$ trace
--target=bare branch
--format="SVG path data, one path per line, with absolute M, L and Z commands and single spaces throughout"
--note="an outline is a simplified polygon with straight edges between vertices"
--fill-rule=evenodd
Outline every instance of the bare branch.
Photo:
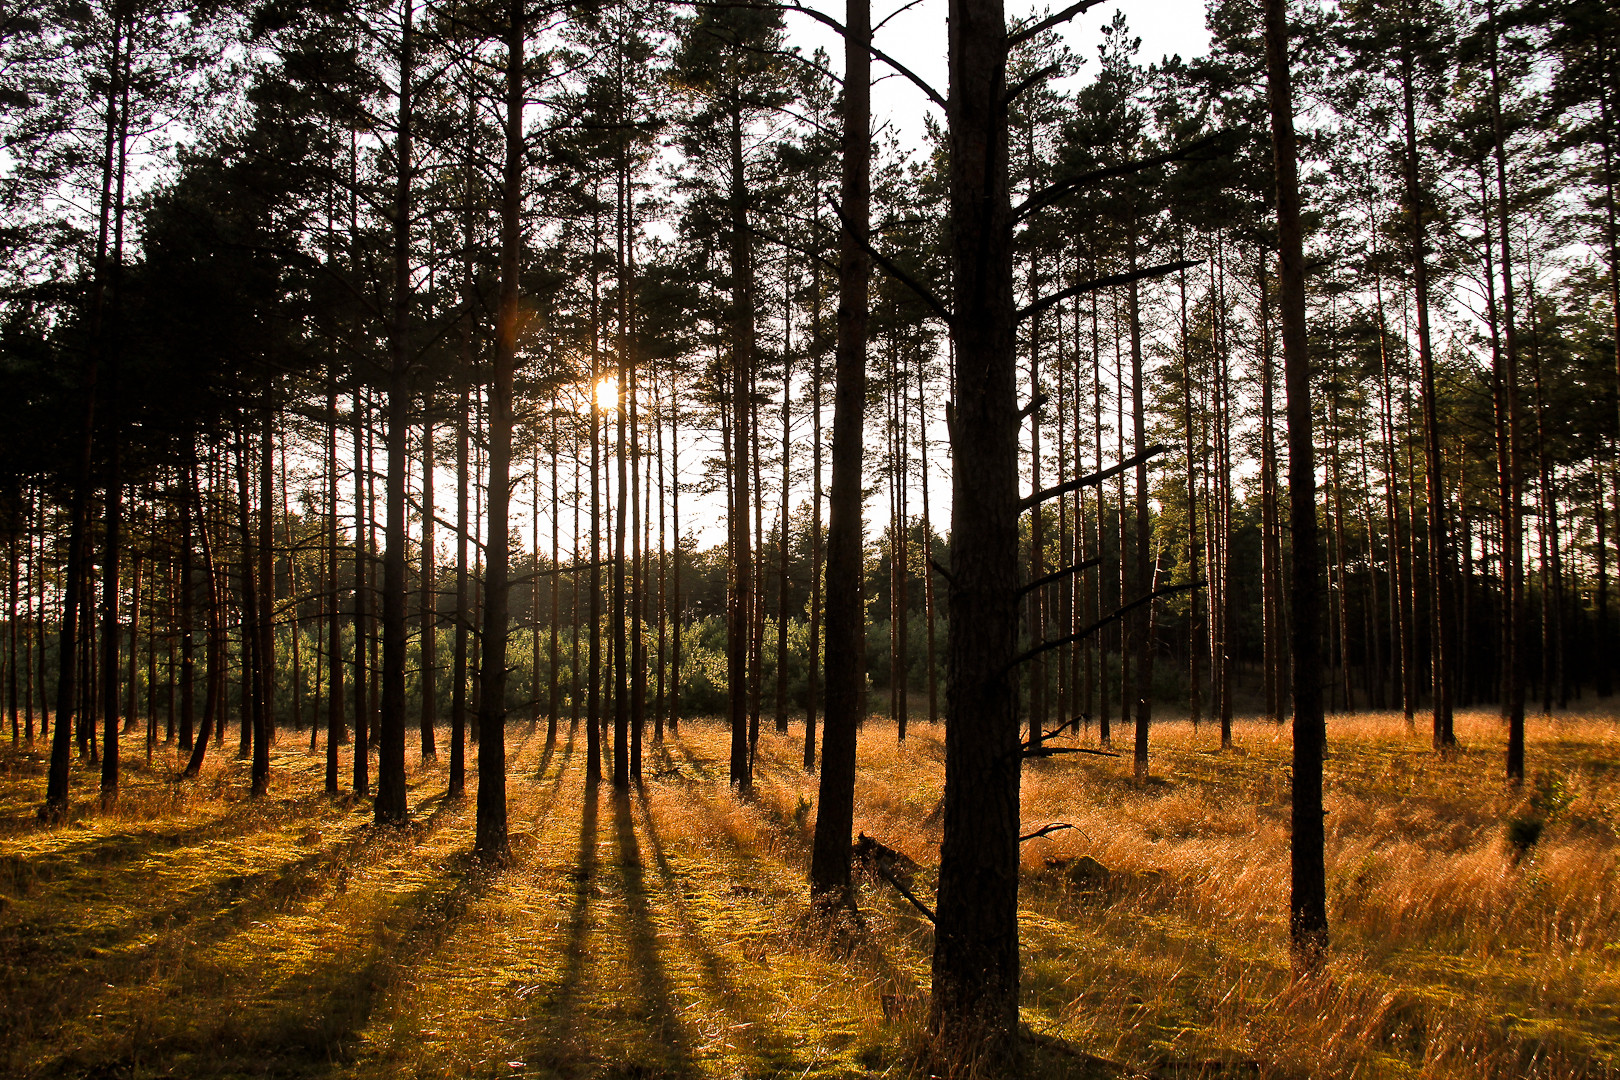
M 1020 598 L 1037 589 L 1052 583 L 1072 574 L 1100 565 L 1102 560 L 1100 556 L 1091 558 L 1045 575 L 1030 582 L 1020 588 L 1017 594 Z
M 1026 41 L 1053 27 L 1069 21 L 1078 15 L 1102 2 L 1102 0 L 1080 0 L 1076 3 L 1028 27 L 1009 34 L 1006 40 L 1006 47 L 1009 51 Z
M 1144 279 L 1163 276 L 1198 265 L 1199 261 L 1182 261 L 1143 268 L 1083 281 L 1069 288 L 1042 298 L 1019 310 L 1017 316 L 1020 321 L 1045 310 L 1071 297 L 1125 284 Z
M 872 869 L 880 876 L 897 890 L 932 923 L 938 923 L 933 911 L 924 904 L 912 891 L 889 872 L 886 868 L 874 863 Z
M 1003 105 L 1009 104 L 1017 98 L 1023 92 L 1042 80 L 1057 74 L 1062 70 L 1059 64 L 1054 63 L 1041 68 L 1016 84 L 1005 92 L 1003 96 Z
M 1070 643 L 1085 639 L 1111 623 L 1120 619 L 1132 611 L 1157 599 L 1201 587 L 1207 583 L 1203 581 L 1194 581 L 1160 588 L 1134 600 L 1078 632 L 1040 644 L 1021 653 L 1009 663 L 1008 670 L 1043 653 Z M 1078 752 L 1073 748 L 1056 748 L 1051 751 L 1030 751 L 1031 755 L 1060 752 Z
M 933 292 L 876 250 L 860 232 L 852 228 L 841 207 L 835 199 L 829 198 L 829 203 L 843 226 L 870 257 L 892 276 L 905 285 L 931 308 L 939 318 L 948 325 L 952 325 L 953 321 L 951 313 Z
M 1044 838 L 1052 833 L 1075 828 L 1072 824 L 1060 822 L 1054 822 L 1046 825 L 1037 830 L 1019 837 L 1020 843 L 1039 838 Z
M 1027 510 L 1049 499 L 1086 487 L 1097 485 L 1118 474 L 1166 451 L 1167 447 L 1162 444 L 1153 444 L 1141 452 L 1110 467 L 1032 494 L 1021 500 L 1019 506 L 1020 511 Z
M 1191 157 L 1201 150 L 1226 137 L 1227 133 L 1222 130 L 1176 149 L 1134 161 L 1078 174 L 1055 182 L 1031 196 L 1012 210 L 1015 221 L 1058 201 L 1075 189 L 1109 179 L 1133 174 L 1140 171 Z
M 762 10 L 786 10 L 806 15 L 835 31 L 842 37 L 846 35 L 846 29 L 842 23 L 830 16 L 794 0 L 778 3 L 756 2 L 744 2 L 740 0 L 676 0 L 677 3 L 688 3 L 694 7 L 729 7 Z M 946 98 L 909 68 L 869 43 L 868 50 L 873 58 L 885 64 L 919 88 L 927 97 L 942 109 L 947 107 Z
M 1050 395 L 1044 392 L 1038 392 L 1025 406 L 1021 408 L 1018 415 L 1021 421 L 1037 410 L 1050 400 Z

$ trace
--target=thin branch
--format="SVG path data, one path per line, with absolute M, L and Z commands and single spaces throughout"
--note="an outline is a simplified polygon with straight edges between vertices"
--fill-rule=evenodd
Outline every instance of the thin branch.
M 760 10 L 787 10 L 806 15 L 825 25 L 843 37 L 847 32 L 843 24 L 829 15 L 792 0 L 780 3 L 746 2 L 739 0 L 676 0 L 697 7 L 742 8 Z M 942 109 L 947 109 L 946 98 L 919 76 L 902 64 L 868 42 L 868 50 L 873 58 L 885 64 L 919 88 L 927 97 Z
M 1022 93 L 1038 82 L 1058 73 L 1062 70 L 1060 65 L 1054 63 L 1041 68 L 1016 84 L 1005 92 L 1003 96 L 1003 105 L 1009 104 L 1013 101 Z
M 1064 645 L 1085 639 L 1111 623 L 1120 619 L 1134 610 L 1155 600 L 1203 586 L 1207 582 L 1195 581 L 1160 588 L 1134 600 L 1078 632 L 1040 644 L 1018 655 L 1007 666 L 1008 670 L 1041 654 Z M 1076 752 L 1074 748 L 1059 748 L 1051 752 Z
M 909 2 L 901 6 L 880 21 L 872 30 L 873 36 L 885 25 L 894 18 L 923 2 L 923 0 L 909 0 Z
M 1130 468 L 1166 451 L 1167 447 L 1162 444 L 1153 444 L 1141 452 L 1110 467 L 1032 494 L 1021 500 L 1019 506 L 1020 511 L 1029 509 L 1049 499 L 1086 487 L 1097 485 Z
M 836 199 L 829 197 L 829 203 L 843 226 L 870 257 L 892 276 L 905 285 L 931 308 L 939 318 L 948 325 L 953 325 L 953 319 L 949 311 L 933 292 L 876 250 L 866 238 L 853 228 Z
M 835 273 L 840 269 L 837 264 L 819 253 L 760 229 L 750 223 L 747 228 L 755 235 L 768 242 L 796 252 L 804 256 L 815 260 Z
M 1072 824 L 1060 822 L 1054 822 L 1046 825 L 1037 830 L 1019 837 L 1020 843 L 1039 838 L 1046 837 L 1052 833 L 1075 828 Z
M 1176 149 L 1144 158 L 1075 175 L 1055 182 L 1032 195 L 1012 210 L 1015 221 L 1056 202 L 1075 189 L 1108 179 L 1130 175 L 1140 171 L 1187 158 L 1225 137 L 1228 133 L 1221 131 L 1194 141 Z
M 1006 47 L 1008 51 L 1027 41 L 1048 29 L 1069 21 L 1080 14 L 1099 4 L 1103 0 L 1080 0 L 1076 3 L 1028 27 L 1009 34 L 1006 40 Z
M 1042 298 L 1019 310 L 1016 316 L 1020 321 L 1045 310 L 1071 297 L 1125 284 L 1144 279 L 1163 276 L 1202 264 L 1198 261 L 1178 261 L 1178 262 L 1137 269 L 1083 281 L 1069 288 Z
M 1100 565 L 1102 558 L 1097 556 L 1047 574 L 1028 583 L 1019 589 L 1018 594 L 1020 598 L 1037 589 L 1052 583 L 1072 574 Z

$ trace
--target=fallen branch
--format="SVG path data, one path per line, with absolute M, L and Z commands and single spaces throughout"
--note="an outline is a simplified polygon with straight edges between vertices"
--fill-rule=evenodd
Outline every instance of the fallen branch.
M 1055 832 L 1076 828 L 1072 824 L 1060 822 L 1052 822 L 1035 831 L 1018 837 L 1020 843 L 1039 838 L 1043 838 Z
M 874 862 L 870 868 L 896 889 L 932 923 L 938 923 L 933 911 L 917 898 L 913 892 L 890 873 L 886 868 Z
M 1039 747 L 1041 748 L 1026 749 L 1021 756 L 1028 758 L 1042 758 L 1061 754 L 1078 753 L 1109 757 L 1120 757 L 1119 752 L 1083 747 Z

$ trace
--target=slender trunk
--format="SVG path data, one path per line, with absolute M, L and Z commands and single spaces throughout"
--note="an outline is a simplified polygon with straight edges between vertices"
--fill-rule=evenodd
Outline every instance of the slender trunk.
M 436 760 L 438 595 L 437 584 L 435 513 L 436 427 L 434 412 L 436 405 L 433 390 L 428 388 L 423 403 L 421 517 L 422 524 L 420 579 L 421 594 L 419 624 L 419 682 L 422 709 L 420 723 L 421 753 L 423 761 Z
M 507 673 L 510 467 L 519 307 L 519 284 L 524 143 L 523 108 L 525 103 L 524 48 L 526 33 L 525 0 L 511 0 L 506 29 L 505 111 L 504 124 L 505 157 L 501 187 L 500 284 L 488 421 L 488 520 L 479 703 L 479 777 L 475 852 L 486 861 L 504 861 L 508 856 L 505 739 Z
M 1284 0 L 1264 0 L 1268 96 L 1272 136 L 1278 228 L 1280 304 L 1288 433 L 1290 514 L 1293 538 L 1292 625 L 1294 719 L 1292 775 L 1290 937 L 1296 964 L 1313 969 L 1323 961 L 1327 943 L 1322 774 L 1326 732 L 1321 700 L 1322 677 L 1319 652 L 1320 602 L 1317 537 L 1317 514 L 1309 359 L 1307 350 L 1302 227 L 1289 55 L 1289 33 Z
M 413 166 L 413 120 L 414 0 L 400 0 L 401 29 L 398 78 L 394 190 L 390 218 L 392 229 L 392 306 L 388 339 L 389 363 L 385 421 L 387 466 L 382 601 L 382 673 L 377 794 L 374 811 L 377 824 L 402 825 L 408 818 L 405 782 L 405 678 L 407 634 L 406 466 L 413 396 L 410 389 L 409 310 L 412 290 L 410 277 L 411 177 Z
M 357 385 L 354 393 L 353 430 L 355 449 L 354 488 L 353 637 L 354 661 L 353 667 L 354 701 L 353 786 L 355 795 L 368 795 L 370 786 L 369 755 L 369 713 L 366 692 L 366 636 L 367 594 L 366 583 L 367 553 L 365 520 L 367 516 L 365 435 L 366 413 L 363 402 L 363 390 Z
M 1405 147 L 1403 170 L 1411 249 L 1413 291 L 1420 371 L 1420 394 L 1423 415 L 1426 499 L 1426 539 L 1430 597 L 1429 606 L 1430 655 L 1434 747 L 1444 752 L 1456 745 L 1453 727 L 1454 655 L 1450 566 L 1444 515 L 1445 494 L 1437 385 L 1430 331 L 1425 202 L 1420 180 L 1415 103 L 1411 26 L 1404 25 L 1401 45 L 1402 101 Z
M 1505 454 L 1500 454 L 1503 543 L 1503 581 L 1506 612 L 1505 656 L 1506 696 L 1502 707 L 1509 726 L 1506 772 L 1510 781 L 1517 783 L 1524 779 L 1524 724 L 1525 678 L 1524 637 L 1525 610 L 1522 562 L 1521 471 L 1519 437 L 1521 427 L 1519 395 L 1518 348 L 1509 225 L 1505 132 L 1500 108 L 1501 90 L 1494 0 L 1487 0 L 1492 121 L 1496 180 L 1496 206 L 1501 249 L 1505 351 L 1502 355 L 1505 423 L 1499 426 L 1505 433 Z
M 244 695 L 243 712 L 245 733 L 250 734 L 251 774 L 251 791 L 256 798 L 268 792 L 268 735 L 266 716 L 263 639 L 260 611 L 263 603 L 259 588 L 254 531 L 250 524 L 249 440 L 245 423 L 238 431 L 237 461 L 236 465 L 239 525 L 242 538 L 240 574 L 243 682 Z M 260 507 L 260 514 L 268 513 L 268 507 Z
M 470 394 L 468 385 L 465 381 L 460 389 L 456 429 L 457 511 L 456 540 L 456 590 L 452 695 L 452 723 L 448 796 L 458 799 L 465 795 L 465 752 L 467 737 L 469 642 L 471 622 L 469 560 L 469 508 L 472 479 L 469 474 Z M 472 330 L 468 326 L 463 348 L 470 359 Z
M 835 353 L 835 381 L 825 589 L 826 677 L 822 757 L 810 877 L 812 898 L 827 908 L 855 905 L 851 877 L 850 844 L 852 831 L 857 729 L 864 672 L 860 642 L 864 634 L 863 583 L 863 451 L 870 265 L 865 249 L 870 213 L 870 0 L 846 0 L 844 112 L 842 118 L 841 215 L 843 226 L 839 234 L 839 292 Z
M 202 720 L 183 775 L 188 778 L 195 778 L 201 769 L 211 734 L 216 730 L 216 719 L 223 707 L 225 635 L 223 605 L 209 532 L 209 524 L 204 513 L 196 462 L 193 456 L 189 471 L 189 501 L 197 506 L 199 512 L 198 537 L 200 543 L 207 594 L 208 654 L 205 669 L 205 700 Z M 187 708 L 191 706 L 188 671 Z M 188 565 L 185 575 L 189 587 L 190 577 Z M 186 550 L 188 561 L 190 544 L 188 539 Z M 190 644 L 189 632 L 185 643 Z
M 753 610 L 753 559 L 750 534 L 750 455 L 751 377 L 753 373 L 754 321 L 753 275 L 740 106 L 735 106 L 730 117 L 730 256 L 732 280 L 730 403 L 732 424 L 731 494 L 732 504 L 730 516 L 733 587 L 728 632 L 728 683 L 731 740 L 729 781 L 746 789 L 752 782 L 752 760 L 749 728 L 750 650 Z
M 1148 757 L 1152 702 L 1152 603 L 1147 603 L 1134 612 L 1136 659 L 1136 717 L 1134 751 L 1134 772 L 1138 782 L 1146 781 L 1148 774 Z M 1142 341 L 1138 286 L 1133 280 L 1127 292 L 1132 372 L 1133 440 L 1136 454 L 1141 455 L 1147 448 Z M 1149 595 L 1153 589 L 1152 523 L 1150 516 L 1147 464 L 1143 459 L 1135 467 L 1136 569 L 1136 597 Z M 1130 262 L 1133 270 L 1136 265 L 1136 237 L 1133 231 L 1130 240 Z M 1229 723 L 1223 719 L 1223 742 L 1230 744 Z

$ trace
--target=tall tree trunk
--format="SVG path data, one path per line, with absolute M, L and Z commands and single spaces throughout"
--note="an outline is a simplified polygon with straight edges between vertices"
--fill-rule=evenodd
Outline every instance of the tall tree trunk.
M 1429 609 L 1430 659 L 1433 717 L 1433 746 L 1447 752 L 1456 744 L 1453 726 L 1453 694 L 1456 681 L 1450 564 L 1445 525 L 1445 493 L 1442 449 L 1439 432 L 1439 406 L 1429 320 L 1426 202 L 1420 180 L 1416 119 L 1411 25 L 1403 24 L 1400 58 L 1405 149 L 1403 170 L 1411 249 L 1413 290 L 1420 373 L 1420 394 L 1423 415 L 1426 495 L 1426 541 L 1430 596 Z
M 839 292 L 835 353 L 835 380 L 825 589 L 826 679 L 821 769 L 810 877 L 812 898 L 826 908 L 854 906 L 850 854 L 859 709 L 865 675 L 860 644 L 864 635 L 863 582 L 863 452 L 870 265 L 866 250 L 870 211 L 870 0 L 846 0 L 845 71 L 842 135 L 839 253 Z
M 1009 205 L 1006 97 L 1007 35 L 1002 0 L 951 0 L 949 16 L 949 172 L 955 375 L 952 397 L 953 501 L 947 668 L 947 715 L 944 807 L 929 1025 L 940 1067 L 949 1073 L 1010 1071 L 1016 1058 L 1019 975 L 1018 901 L 1020 740 L 1014 667 L 1017 633 L 1019 480 L 1011 210 Z
M 336 376 L 327 385 L 327 429 L 328 591 L 327 698 L 327 732 L 325 790 L 328 795 L 338 795 L 340 783 L 338 747 L 347 740 L 344 707 L 342 622 L 340 598 L 340 543 L 337 438 L 338 421 Z
M 238 430 L 236 464 L 239 526 L 242 539 L 240 572 L 243 682 L 244 700 L 242 704 L 245 730 L 250 733 L 251 789 L 255 797 L 265 795 L 269 780 L 267 713 L 264 699 L 266 658 L 263 652 L 263 637 L 260 610 L 263 600 L 259 588 L 254 531 L 251 526 L 251 490 L 249 480 L 250 441 L 245 421 Z M 260 514 L 269 513 L 269 507 L 260 507 Z
M 750 535 L 750 454 L 751 380 L 754 364 L 754 310 L 752 248 L 748 212 L 740 107 L 734 103 L 730 118 L 730 257 L 732 274 L 731 319 L 731 367 L 732 467 L 731 550 L 733 585 L 728 632 L 728 685 L 731 734 L 729 781 L 746 789 L 752 783 L 752 759 L 749 732 L 751 674 L 749 660 L 753 614 L 753 558 Z
M 1151 522 L 1146 460 L 1140 458 L 1147 448 L 1142 341 L 1138 284 L 1132 280 L 1127 293 L 1132 373 L 1133 441 L 1139 460 L 1135 468 L 1135 499 L 1136 541 L 1135 561 L 1136 599 L 1151 594 L 1154 588 Z M 1152 606 L 1150 601 L 1133 613 L 1136 660 L 1136 718 L 1133 762 L 1135 777 L 1139 783 L 1148 779 L 1148 757 L 1153 689 Z M 1134 272 L 1137 262 L 1137 239 L 1133 230 L 1130 239 L 1130 267 Z M 1223 723 L 1223 731 L 1229 743 L 1229 724 Z
M 524 51 L 526 32 L 525 0 L 510 0 L 506 38 L 504 142 L 505 156 L 501 187 L 500 286 L 488 419 L 488 510 L 479 705 L 479 776 L 475 852 L 486 861 L 504 861 L 508 856 L 505 744 L 508 618 L 510 468 L 514 399 L 514 376 L 519 318 L 519 285 L 524 144 L 523 109 L 525 102 Z
M 113 34 L 108 60 L 97 238 L 93 266 L 90 319 L 91 349 L 80 377 L 83 412 L 74 480 L 69 503 L 69 548 L 63 594 L 64 601 L 59 642 L 56 730 L 48 773 L 46 802 L 39 812 L 42 819 L 54 823 L 66 816 L 79 657 L 80 611 L 85 584 L 92 457 L 98 395 L 97 381 L 100 358 L 107 352 L 104 317 L 109 280 L 108 254 L 115 215 L 121 232 L 123 200 L 129 58 L 129 38 L 121 9 L 115 11 Z M 117 468 L 112 469 L 108 503 L 109 513 L 116 499 Z
M 1279 248 L 1280 309 L 1287 403 L 1290 515 L 1293 539 L 1292 614 L 1291 634 L 1294 711 L 1292 768 L 1290 938 L 1296 964 L 1313 969 L 1322 963 L 1328 942 L 1322 788 L 1325 724 L 1321 699 L 1319 558 L 1309 356 L 1307 352 L 1303 249 L 1287 15 L 1284 0 L 1264 0 L 1268 98 L 1272 135 Z
M 464 381 L 459 396 L 456 432 L 457 508 L 456 547 L 456 589 L 452 697 L 452 723 L 448 796 L 459 799 L 465 795 L 465 753 L 467 737 L 469 642 L 471 625 L 469 560 L 468 553 L 470 531 L 469 510 L 471 494 L 470 457 L 470 389 Z M 470 360 L 472 331 L 469 325 L 463 349 Z M 469 363 L 466 378 L 472 378 Z
M 409 307 L 411 301 L 410 260 L 413 77 L 414 41 L 413 26 L 414 0 L 400 0 L 401 27 L 393 205 L 390 216 L 392 228 L 392 315 L 389 336 L 389 373 L 385 422 L 387 463 L 382 602 L 382 674 L 377 795 L 374 810 L 377 824 L 402 825 L 408 818 L 405 784 L 405 674 L 407 642 L 407 591 L 406 476 L 412 397 L 410 388 Z
M 195 448 L 188 444 L 185 471 L 180 477 L 179 489 L 181 544 L 179 556 L 180 640 L 180 718 L 179 749 L 187 753 L 193 749 L 195 714 L 195 675 L 193 545 L 193 507 L 201 508 L 197 498 L 197 480 Z
M 420 721 L 421 753 L 423 761 L 436 760 L 438 592 L 437 588 L 435 500 L 436 438 L 435 398 L 431 386 L 424 395 L 423 405 L 421 514 L 422 523 L 420 583 L 421 592 L 419 626 L 419 682 L 422 708 Z
M 198 509 L 198 538 L 200 543 L 207 594 L 208 654 L 205 669 L 205 695 L 203 717 L 183 775 L 188 778 L 196 778 L 202 766 L 209 741 L 224 707 L 225 632 L 223 602 L 209 532 L 209 524 L 202 499 L 194 454 L 190 464 L 189 497 Z
M 370 729 L 367 696 L 366 657 L 367 567 L 366 520 L 367 516 L 365 434 L 367 410 L 364 405 L 364 391 L 358 383 L 354 392 L 353 429 L 355 448 L 354 488 L 353 633 L 354 664 L 353 669 L 354 695 L 353 786 L 355 795 L 367 795 L 370 787 L 369 744 Z
M 257 550 L 258 562 L 257 576 L 259 616 L 256 628 L 258 638 L 260 691 L 266 747 L 274 744 L 276 732 L 274 717 L 274 691 L 276 671 L 274 639 L 275 595 L 274 556 L 274 514 L 275 496 L 274 413 L 272 405 L 274 386 L 273 380 L 266 393 L 266 404 L 261 408 L 258 486 L 259 515 L 256 523 L 259 531 Z
M 1505 132 L 1501 113 L 1497 31 L 1494 0 L 1487 0 L 1492 120 L 1496 177 L 1496 206 L 1501 247 L 1505 352 L 1502 356 L 1505 417 L 1505 454 L 1500 455 L 1502 516 L 1504 533 L 1503 556 L 1507 654 L 1505 658 L 1506 692 L 1502 710 L 1510 728 L 1505 770 L 1510 781 L 1521 783 L 1524 777 L 1525 621 L 1522 545 L 1519 373 L 1518 348 L 1509 225 Z
M 791 329 L 791 266 L 784 270 L 787 294 L 784 298 L 784 364 L 782 406 L 781 451 L 782 460 L 780 522 L 777 547 L 778 563 L 777 639 L 776 644 L 776 711 L 775 724 L 777 732 L 785 735 L 788 730 L 788 670 L 789 524 L 790 490 L 790 461 L 792 362 Z

